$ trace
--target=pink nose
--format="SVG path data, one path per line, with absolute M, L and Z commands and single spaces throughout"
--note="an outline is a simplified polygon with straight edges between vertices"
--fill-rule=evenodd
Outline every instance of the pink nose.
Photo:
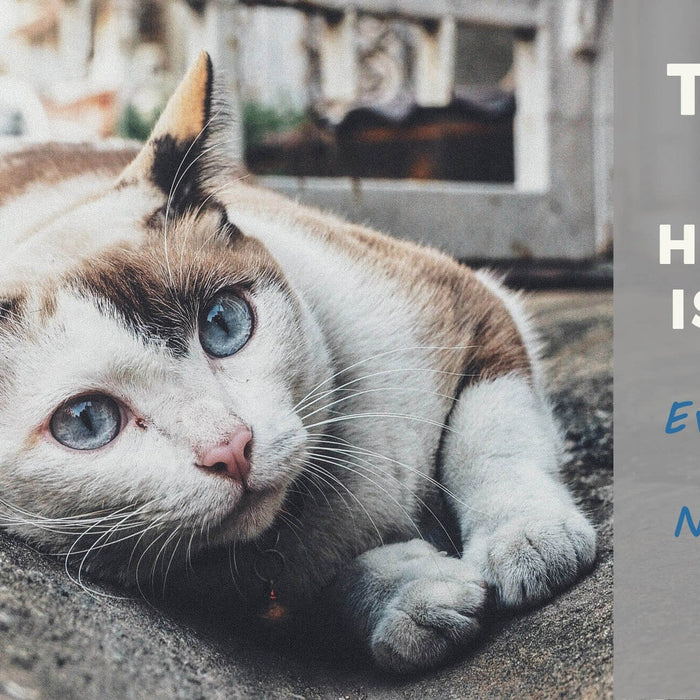
M 237 481 L 246 482 L 251 470 L 250 457 L 252 446 L 252 432 L 246 425 L 238 425 L 233 429 L 224 442 L 214 447 L 206 449 L 200 454 L 197 466 L 205 470 L 227 476 Z

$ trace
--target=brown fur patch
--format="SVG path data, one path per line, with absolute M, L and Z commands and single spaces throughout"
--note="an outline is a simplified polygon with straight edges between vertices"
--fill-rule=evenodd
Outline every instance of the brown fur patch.
M 197 137 L 204 127 L 209 116 L 213 71 L 210 56 L 205 52 L 201 52 L 195 63 L 183 79 L 154 128 L 152 137 L 156 138 L 167 135 L 178 141 L 185 141 Z
M 149 341 L 163 342 L 176 355 L 184 354 L 195 331 L 202 306 L 225 287 L 254 291 L 262 286 L 274 284 L 282 288 L 286 287 L 284 275 L 262 245 L 254 239 L 243 236 L 227 222 L 222 223 L 220 210 L 214 207 L 196 219 L 190 215 L 171 223 L 168 230 L 166 266 L 162 228 L 152 231 L 146 243 L 137 250 L 111 249 L 85 264 L 68 276 L 68 284 L 80 293 L 105 303 L 118 314 L 131 329 Z
M 46 289 L 41 299 L 41 303 L 39 308 L 40 320 L 45 321 L 55 314 L 57 307 L 57 301 L 55 289 Z

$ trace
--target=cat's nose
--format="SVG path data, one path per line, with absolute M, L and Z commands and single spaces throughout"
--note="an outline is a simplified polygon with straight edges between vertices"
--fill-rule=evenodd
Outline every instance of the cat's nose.
M 224 442 L 214 447 L 204 450 L 199 456 L 197 466 L 207 471 L 220 474 L 245 483 L 251 471 L 250 458 L 252 447 L 252 431 L 246 425 L 238 425 L 229 434 Z

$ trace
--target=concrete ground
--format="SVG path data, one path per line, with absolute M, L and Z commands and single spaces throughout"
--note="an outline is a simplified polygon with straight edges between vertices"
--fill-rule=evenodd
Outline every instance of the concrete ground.
M 547 343 L 545 352 L 550 378 L 550 392 L 566 431 L 571 456 L 564 475 L 599 528 L 599 559 L 592 574 L 542 608 L 506 618 L 494 616 L 479 646 L 448 667 L 423 676 L 398 679 L 375 672 L 361 653 L 315 630 L 303 630 L 275 642 L 234 627 L 229 621 L 183 610 L 158 610 L 143 601 L 88 594 L 70 581 L 59 564 L 0 534 L 0 698 L 32 700 L 38 698 L 149 698 L 424 698 L 599 698 L 612 696 L 612 300 L 610 292 L 550 292 L 531 296 L 531 305 Z M 114 594 L 105 588 L 95 587 L 102 594 Z

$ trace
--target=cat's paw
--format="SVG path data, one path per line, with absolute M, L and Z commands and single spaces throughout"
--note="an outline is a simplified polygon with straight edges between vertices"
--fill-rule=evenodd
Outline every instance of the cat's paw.
M 486 600 L 486 587 L 482 581 L 474 578 L 470 569 L 459 560 L 441 556 L 437 568 L 423 576 L 404 582 L 382 612 L 371 636 L 370 650 L 377 664 L 381 667 L 392 672 L 405 673 L 432 668 L 444 662 L 469 643 L 480 631 L 480 616 Z
M 596 534 L 594 528 L 578 510 L 572 508 L 560 513 L 554 518 L 551 513 L 541 518 L 529 517 L 515 518 L 500 525 L 490 534 L 477 539 L 469 548 L 477 557 L 467 555 L 467 559 L 478 560 L 477 565 L 487 583 L 496 590 L 500 604 L 505 607 L 524 607 L 534 605 L 550 599 L 555 593 L 569 585 L 593 565 L 596 553 Z

